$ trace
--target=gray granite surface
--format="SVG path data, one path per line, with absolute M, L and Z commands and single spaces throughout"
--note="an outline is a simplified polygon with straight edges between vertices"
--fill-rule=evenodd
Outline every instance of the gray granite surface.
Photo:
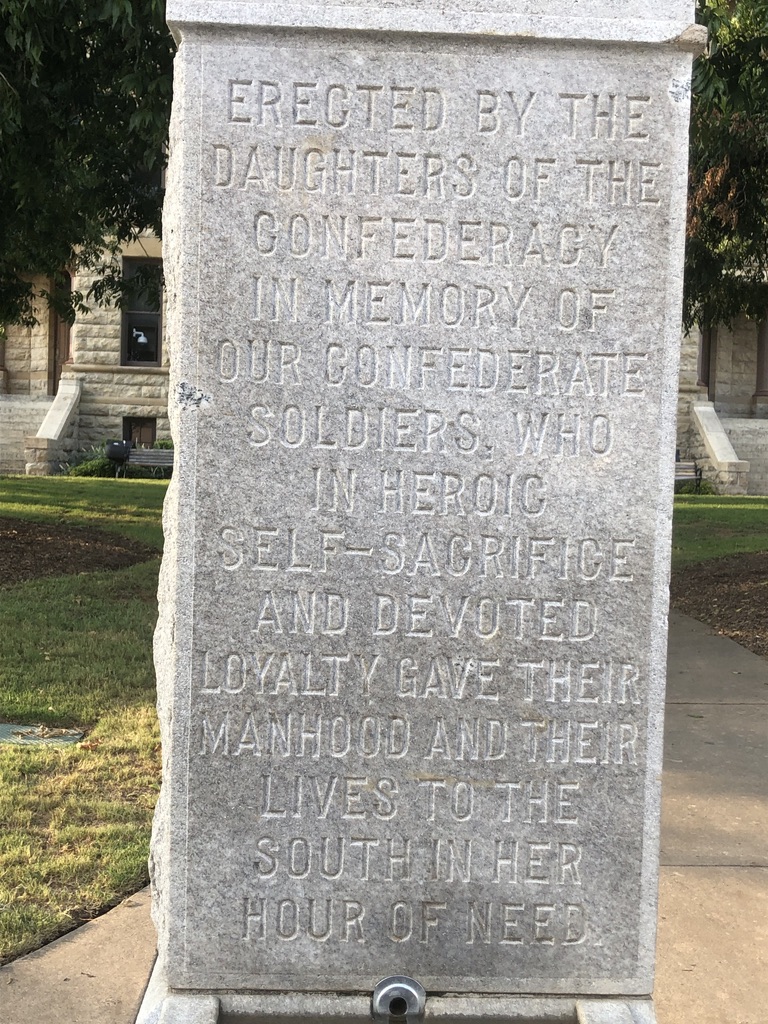
M 556 5 L 549 0 L 419 0 L 285 0 L 281 2 L 262 2 L 258 0 L 167 0 L 166 17 L 173 28 L 194 24 L 356 30 L 417 33 L 423 36 L 446 33 L 463 35 L 518 36 L 528 40 L 565 38 L 655 43 L 673 41 L 689 47 L 703 32 L 692 26 L 692 6 L 689 0 L 667 0 L 662 9 L 645 4 L 640 0 L 594 0 Z
M 367 992 L 386 975 L 410 974 L 431 992 L 644 995 L 651 992 L 658 860 L 659 785 L 689 89 L 691 54 L 681 47 L 327 33 L 182 26 L 259 5 L 190 3 L 175 1 L 172 14 L 180 38 L 166 231 L 176 470 L 166 509 L 167 539 L 156 646 L 166 774 L 152 849 L 161 963 L 172 989 Z M 627 35 L 641 14 L 625 4 L 613 30 Z M 599 19 L 619 10 L 607 2 L 576 8 Z M 445 11 L 503 10 L 491 4 L 440 4 Z M 692 4 L 677 2 L 668 13 L 686 27 Z M 519 8 L 555 16 L 556 4 Z M 306 5 L 286 4 L 299 22 Z

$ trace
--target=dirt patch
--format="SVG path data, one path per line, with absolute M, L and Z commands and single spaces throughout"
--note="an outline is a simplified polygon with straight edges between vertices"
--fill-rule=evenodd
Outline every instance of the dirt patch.
M 0 518 L 0 587 L 6 587 L 32 579 L 123 568 L 158 556 L 157 550 L 141 543 L 98 529 L 60 524 L 55 525 L 18 519 Z
M 768 552 L 733 555 L 677 570 L 672 574 L 671 593 L 672 605 L 678 610 L 709 625 L 719 633 L 728 637 L 757 654 L 768 658 Z

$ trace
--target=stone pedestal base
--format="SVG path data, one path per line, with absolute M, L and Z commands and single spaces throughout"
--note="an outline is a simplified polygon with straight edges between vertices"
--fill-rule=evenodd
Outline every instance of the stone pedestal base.
M 341 995 L 326 993 L 238 993 L 232 992 L 196 993 L 173 991 L 167 986 L 160 965 L 156 963 L 135 1024 L 282 1024 L 372 1024 L 371 994 Z M 623 997 L 566 997 L 562 996 L 542 997 L 473 995 L 428 997 L 424 1017 L 424 1024 L 657 1024 L 652 1002 L 649 998 Z
M 754 416 L 757 418 L 768 418 L 768 395 L 755 395 L 753 398 L 753 404 Z
M 44 476 L 56 474 L 60 467 L 59 461 L 60 455 L 60 442 L 54 439 L 36 436 L 27 436 L 25 440 L 26 476 Z

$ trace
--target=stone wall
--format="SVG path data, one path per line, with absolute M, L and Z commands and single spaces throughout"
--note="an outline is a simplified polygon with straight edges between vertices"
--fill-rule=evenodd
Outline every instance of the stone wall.
M 729 417 L 751 415 L 753 410 L 753 397 L 756 385 L 757 332 L 755 323 L 742 317 L 735 322 L 732 329 L 722 326 L 717 329 L 716 352 L 713 370 L 715 377 L 715 409 Z
M 73 427 L 73 436 L 83 449 L 122 436 L 124 417 L 150 417 L 156 419 L 157 438 L 170 437 L 167 413 L 168 357 L 163 348 L 161 367 L 121 367 L 121 311 L 113 307 L 93 306 L 88 314 L 78 317 L 71 329 L 71 361 L 63 367 L 61 381 L 80 382 L 82 393 L 78 417 Z M 38 313 L 40 322 L 32 327 L 9 326 L 6 330 L 3 379 L 4 393 L 8 396 L 42 397 L 49 394 L 53 378 L 50 314 L 42 306 Z M 124 257 L 157 259 L 161 256 L 160 240 L 153 237 L 143 237 L 123 250 Z M 86 296 L 95 276 L 83 274 L 73 278 L 73 288 Z M 24 461 L 23 442 L 14 435 L 14 469 Z M 25 422 L 22 434 L 34 434 L 44 415 L 44 410 L 35 424 Z M 33 282 L 37 289 L 45 287 L 48 280 L 36 277 Z
M 748 493 L 748 486 L 750 467 L 749 461 L 742 460 L 734 450 L 712 403 L 703 400 L 691 404 L 691 417 L 690 440 L 686 455 L 695 459 L 701 467 L 704 479 L 713 485 L 717 493 L 739 495 Z
M 700 335 L 698 329 L 694 329 L 691 333 L 683 335 L 681 341 L 680 370 L 678 397 L 677 426 L 677 447 L 683 458 L 695 458 L 693 449 L 699 442 L 692 420 L 691 409 L 695 402 L 706 399 L 706 388 L 698 386 L 699 373 L 698 366 L 699 343 Z
M 50 407 L 42 423 L 36 433 L 27 435 L 24 442 L 25 468 L 26 476 L 43 476 L 57 474 L 66 466 L 71 454 L 79 449 L 78 428 L 78 415 L 80 392 L 80 384 L 62 380 L 54 399 L 50 399 Z
M 30 435 L 35 434 L 41 425 L 53 401 L 45 395 L 3 394 L 0 398 L 0 474 L 24 474 L 27 460 L 25 454 L 25 439 Z
M 705 478 L 715 486 L 719 493 L 742 494 L 747 492 L 747 466 L 738 450 L 730 459 L 721 460 L 713 459 L 693 413 L 694 406 L 707 406 L 707 391 L 714 391 L 714 411 L 726 420 L 735 417 L 752 417 L 754 413 L 753 397 L 756 385 L 757 334 L 754 322 L 741 317 L 731 328 L 720 326 L 717 330 L 713 349 L 710 373 L 710 388 L 698 386 L 698 365 L 699 331 L 683 337 L 681 344 L 681 367 L 678 397 L 677 446 L 683 458 L 695 458 L 702 466 Z
M 10 325 L 5 328 L 5 389 L 7 394 L 14 395 L 44 396 L 49 393 L 49 368 L 50 334 L 49 321 L 45 310 L 38 310 L 39 323 L 32 327 L 25 327 Z M 36 288 L 47 287 L 47 278 L 38 277 L 32 280 Z
M 79 318 L 72 327 L 72 363 L 65 368 L 62 379 L 78 380 L 82 386 L 79 419 L 79 442 L 81 447 L 100 444 L 109 439 L 122 438 L 123 417 L 151 417 L 157 420 L 157 438 L 166 438 L 170 436 L 167 414 L 168 360 L 166 347 L 162 346 L 162 367 L 121 367 L 121 311 L 113 307 L 97 307 L 87 316 Z M 159 239 L 143 238 L 123 251 L 125 257 L 156 258 L 161 256 Z M 82 275 L 74 279 L 73 286 L 86 293 L 94 278 Z
M 127 372 L 118 367 L 111 367 L 106 371 L 75 367 L 61 378 L 79 381 L 82 386 L 79 421 L 79 438 L 81 447 L 99 444 L 109 439 L 118 439 L 122 437 L 122 421 L 124 417 L 151 417 L 157 419 L 157 438 L 170 437 L 167 413 L 167 394 L 168 378 L 166 369 L 138 372 Z

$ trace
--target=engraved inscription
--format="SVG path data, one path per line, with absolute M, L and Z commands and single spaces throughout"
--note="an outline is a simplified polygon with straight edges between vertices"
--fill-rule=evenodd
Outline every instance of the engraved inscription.
M 660 437 L 669 366 L 662 342 L 668 319 L 658 267 L 674 236 L 668 191 L 681 178 L 672 147 L 677 109 L 645 68 L 606 47 L 596 56 L 485 40 L 459 48 L 438 41 L 426 56 L 411 41 L 335 40 L 333 49 L 236 36 L 229 45 L 204 43 L 205 104 L 196 185 L 209 271 L 199 279 L 200 329 L 188 378 L 212 397 L 195 433 L 194 620 L 187 652 L 189 826 L 185 839 L 189 916 L 183 955 L 188 986 L 208 969 L 194 909 L 208 890 L 216 893 L 221 988 L 362 990 L 402 960 L 434 990 L 556 992 L 560 977 L 592 979 L 607 965 L 613 991 L 637 991 L 638 910 L 644 897 L 642 816 L 654 767 L 660 670 L 650 640 L 658 606 L 660 477 L 637 451 L 639 437 Z M 207 865 L 205 837 L 216 834 L 226 855 Z

